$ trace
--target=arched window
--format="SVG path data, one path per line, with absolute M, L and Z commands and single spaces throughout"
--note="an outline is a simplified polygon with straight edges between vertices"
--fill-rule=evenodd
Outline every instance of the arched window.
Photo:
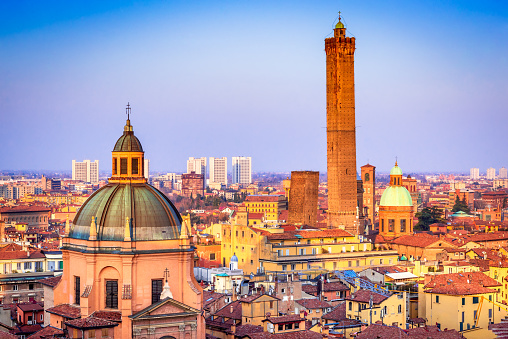
M 365 173 L 365 174 L 364 178 L 365 176 L 365 180 L 366 182 L 370 180 L 370 174 L 369 173 Z

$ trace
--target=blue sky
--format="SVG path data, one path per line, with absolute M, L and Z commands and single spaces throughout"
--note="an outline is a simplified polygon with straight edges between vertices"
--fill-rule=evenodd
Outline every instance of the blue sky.
M 72 159 L 99 159 L 101 170 L 110 170 L 110 153 L 125 124 L 125 104 L 132 104 L 132 123 L 154 170 L 183 171 L 188 156 L 252 156 L 254 171 L 326 170 L 326 115 L 324 38 L 331 34 L 338 10 L 342 12 L 349 34 L 357 38 L 355 62 L 356 90 L 357 166 L 370 162 L 381 171 L 388 171 L 397 157 L 404 172 L 447 171 L 468 171 L 470 167 L 508 167 L 506 144 L 508 93 L 508 4 L 497 1 L 350 1 L 88 1 L 84 2 L 54 1 L 37 2 L 9 1 L 0 4 L 0 169 L 70 169 Z

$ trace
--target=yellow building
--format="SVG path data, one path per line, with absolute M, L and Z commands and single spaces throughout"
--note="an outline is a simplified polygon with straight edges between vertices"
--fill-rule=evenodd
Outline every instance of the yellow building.
M 359 271 L 371 266 L 393 265 L 397 263 L 398 256 L 396 251 L 373 251 L 371 242 L 363 242 L 357 237 L 341 229 L 325 230 L 318 230 L 312 229 L 296 230 L 290 227 L 261 227 L 257 228 L 248 226 L 248 218 L 246 212 L 238 211 L 236 219 L 232 225 L 224 224 L 222 230 L 222 245 L 221 254 L 223 266 L 235 254 L 239 259 L 238 268 L 243 269 L 246 274 L 261 272 L 276 272 L 289 271 L 302 273 L 313 277 L 327 270 L 338 270 L 351 269 Z
M 507 315 L 506 311 L 500 307 L 493 304 L 501 286 L 497 281 L 480 272 L 474 272 L 472 273 L 464 273 L 436 275 L 423 289 L 424 294 L 420 294 L 422 301 L 420 305 L 424 306 L 419 308 L 419 316 L 427 319 L 428 323 L 435 324 L 442 329 L 446 328 L 461 331 L 471 329 L 476 327 L 487 328 L 490 322 L 498 322 Z
M 283 209 L 287 209 L 287 203 L 285 197 L 281 195 L 249 195 L 244 202 L 246 208 L 248 213 L 262 213 L 266 216 L 264 218 L 266 222 L 271 223 L 276 223 L 278 219 L 279 214 Z
M 43 202 L 52 205 L 77 205 L 81 206 L 86 200 L 90 195 L 88 194 L 51 194 L 48 193 L 44 194 L 40 194 L 34 195 L 30 194 L 25 197 L 25 202 Z
M 387 325 L 405 328 L 406 320 L 406 292 L 399 293 L 388 296 L 383 295 L 367 290 L 359 290 L 347 298 L 346 299 L 346 317 L 350 319 L 355 319 L 367 324 L 375 323 L 377 321 L 381 321 Z M 370 302 L 372 299 L 372 313 L 370 307 Z

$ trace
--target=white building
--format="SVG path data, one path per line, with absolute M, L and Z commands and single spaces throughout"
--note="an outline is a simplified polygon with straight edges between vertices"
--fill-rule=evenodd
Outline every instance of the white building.
M 499 179 L 508 179 L 508 170 L 504 167 L 503 167 L 499 169 Z
M 496 177 L 496 172 L 495 168 L 488 168 L 487 171 L 487 180 L 494 180 Z
M 76 160 L 72 160 L 72 180 L 75 180 L 92 183 L 99 183 L 99 161 L 97 160 L 93 161 L 87 160 L 82 161 L 84 162 L 77 162 Z
M 479 168 L 471 168 L 470 171 L 470 179 L 473 180 L 478 180 L 480 176 L 479 172 Z
M 218 184 L 227 185 L 228 182 L 227 177 L 227 158 L 225 157 L 220 158 L 210 157 L 209 160 L 210 173 L 209 178 L 209 184 Z
M 206 170 L 207 164 L 206 157 L 197 158 L 191 157 L 187 160 L 187 174 L 194 172 L 197 174 L 203 174 L 206 180 L 206 175 L 207 171 Z
M 245 184 L 250 184 L 252 181 L 252 176 L 251 157 L 232 157 L 232 183 Z
M 148 159 L 144 159 L 144 176 L 148 181 L 149 179 L 149 166 L 150 160 Z

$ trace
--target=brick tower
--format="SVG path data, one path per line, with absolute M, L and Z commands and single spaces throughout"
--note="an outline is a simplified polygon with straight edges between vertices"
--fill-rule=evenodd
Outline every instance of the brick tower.
M 355 124 L 354 60 L 355 38 L 346 37 L 346 30 L 339 17 L 339 21 L 335 27 L 333 37 L 325 39 L 327 90 L 327 152 L 328 194 L 328 227 L 333 228 L 343 227 L 348 231 L 354 234 L 358 234 L 358 230 L 356 217 L 357 211 L 357 190 L 356 157 Z
M 367 164 L 361 167 L 361 176 L 363 183 L 363 187 L 364 191 L 363 196 L 363 206 L 368 208 L 366 213 L 367 219 L 370 219 L 370 225 L 375 225 L 375 171 L 376 167 L 369 164 Z
M 291 224 L 300 224 L 304 225 L 315 226 L 317 221 L 318 196 L 319 176 L 319 172 L 311 171 L 292 171 L 291 174 L 290 195 L 289 202 L 289 217 L 288 222 Z

